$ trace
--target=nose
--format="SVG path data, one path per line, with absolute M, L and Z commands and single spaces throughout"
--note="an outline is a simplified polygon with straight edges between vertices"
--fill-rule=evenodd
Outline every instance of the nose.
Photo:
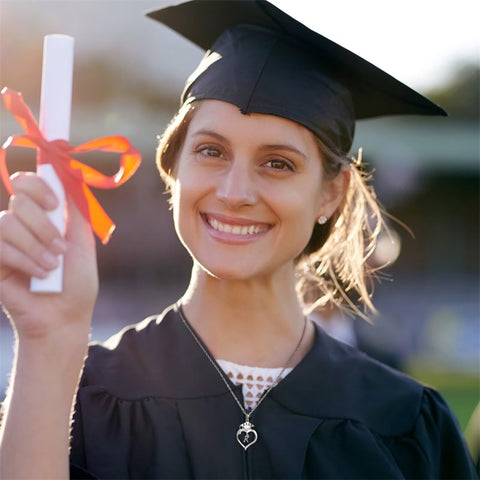
M 254 204 L 257 198 L 256 189 L 249 170 L 249 166 L 247 162 L 236 161 L 232 161 L 229 168 L 220 178 L 217 188 L 217 198 L 229 207 L 233 209 Z

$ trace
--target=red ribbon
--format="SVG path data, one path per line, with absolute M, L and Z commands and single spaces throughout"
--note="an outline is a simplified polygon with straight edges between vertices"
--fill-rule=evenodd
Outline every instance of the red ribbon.
M 124 136 L 113 136 L 98 138 L 75 147 L 70 146 L 66 140 L 59 140 L 47 141 L 42 134 L 32 113 L 24 101 L 20 93 L 5 87 L 1 92 L 6 108 L 11 112 L 22 127 L 26 134 L 9 137 L 0 149 L 0 175 L 8 192 L 12 194 L 10 178 L 6 163 L 6 151 L 8 147 L 14 146 L 38 149 L 37 163 L 50 163 L 54 168 L 66 191 L 70 195 L 84 217 L 90 224 L 94 232 L 105 245 L 116 227 L 92 193 L 89 186 L 102 189 L 114 189 L 126 182 L 137 170 L 141 161 L 141 155 Z M 107 176 L 71 157 L 71 153 L 89 152 L 94 150 L 117 153 L 121 154 L 119 170 L 112 176 Z

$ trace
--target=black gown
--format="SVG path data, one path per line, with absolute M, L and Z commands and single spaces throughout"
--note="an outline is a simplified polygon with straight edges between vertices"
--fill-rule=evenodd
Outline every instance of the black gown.
M 237 442 L 236 431 L 245 418 L 224 383 L 187 330 L 175 309 L 171 308 L 165 312 L 124 330 L 105 343 L 91 345 L 79 391 L 72 434 L 71 471 L 72 478 L 247 479 L 289 478 L 342 479 L 459 479 L 476 478 L 474 467 L 455 419 L 443 399 L 434 391 L 331 338 L 317 327 L 314 346 L 301 362 L 265 399 L 253 414 L 251 420 L 258 433 L 258 441 L 245 452 Z M 230 384 L 242 402 L 242 388 Z

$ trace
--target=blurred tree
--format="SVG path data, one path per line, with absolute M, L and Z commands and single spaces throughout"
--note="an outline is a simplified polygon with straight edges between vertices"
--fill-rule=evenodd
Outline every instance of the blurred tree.
M 451 116 L 467 119 L 474 119 L 478 120 L 480 116 L 480 67 L 475 64 L 467 64 L 458 69 L 450 81 L 440 88 L 430 91 L 427 96 L 428 96 L 447 110 Z

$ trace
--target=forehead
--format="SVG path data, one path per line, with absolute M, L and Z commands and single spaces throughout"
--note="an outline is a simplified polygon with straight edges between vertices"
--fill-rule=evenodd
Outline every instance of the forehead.
M 269 144 L 289 142 L 294 142 L 296 146 L 305 149 L 318 151 L 316 138 L 307 128 L 295 122 L 285 118 L 273 115 L 257 113 L 243 114 L 237 106 L 226 102 L 215 100 L 203 100 L 198 103 L 189 127 L 189 135 L 195 135 L 202 131 L 216 132 L 232 141 L 246 139 L 250 142 L 256 142 Z

